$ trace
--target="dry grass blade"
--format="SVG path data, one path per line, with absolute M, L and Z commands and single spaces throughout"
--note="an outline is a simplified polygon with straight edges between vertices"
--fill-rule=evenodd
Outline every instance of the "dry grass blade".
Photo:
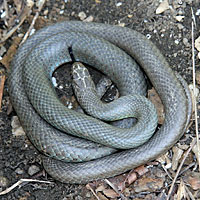
M 195 18 L 193 13 L 193 9 L 191 7 L 192 15 L 192 29 L 191 33 L 192 41 L 192 54 L 193 72 L 193 94 L 194 96 L 193 101 L 195 116 L 195 125 L 196 139 L 192 142 L 190 147 L 187 151 L 177 171 L 171 186 L 169 191 L 168 193 L 167 200 L 169 200 L 174 187 L 174 185 L 178 176 L 179 176 L 180 171 L 183 165 L 185 160 L 187 157 L 189 153 L 197 142 L 198 151 L 198 155 L 200 156 L 199 143 L 198 124 L 197 117 L 197 108 L 195 94 L 196 91 L 195 90 L 196 86 L 195 81 L 195 61 L 194 44 L 194 32 Z M 199 170 L 200 168 L 200 163 L 198 163 L 199 165 Z
M 194 96 L 193 100 L 195 119 L 195 128 L 196 136 L 197 144 L 198 158 L 200 157 L 200 149 L 198 128 L 197 111 L 197 107 L 196 96 L 195 92 L 196 94 L 196 87 L 195 76 L 196 78 L 195 69 L 195 61 L 194 44 L 194 32 L 195 18 L 193 13 L 193 9 L 191 7 L 192 11 L 192 20 L 193 18 L 192 23 L 192 55 L 193 71 L 193 94 Z M 199 170 L 200 172 L 200 159 L 197 159 L 198 160 Z
M 4 84 L 6 79 L 5 74 L 5 73 L 4 69 L 0 69 L 0 110 L 1 112 L 1 107 L 3 94 Z
M 170 189 L 168 193 L 167 199 L 165 200 L 169 200 L 174 187 L 176 181 L 179 175 L 181 169 L 188 155 L 196 143 L 196 139 L 194 139 L 193 142 L 192 142 L 190 147 L 186 152 L 183 159 L 180 164 L 178 168 L 175 176 L 171 185 Z
M 1 192 L 0 191 L 0 195 L 4 195 L 8 193 L 18 186 L 22 184 L 24 182 L 31 182 L 46 183 L 50 184 L 53 183 L 48 181 L 44 181 L 33 179 L 20 179 L 19 181 L 12 185 L 12 186 Z
M 31 30 L 32 30 L 35 23 L 35 22 L 39 16 L 40 11 L 42 10 L 43 6 L 44 5 L 46 0 L 42 0 L 39 6 L 38 10 L 35 15 L 30 26 L 23 39 L 20 45 L 24 43 L 30 34 Z

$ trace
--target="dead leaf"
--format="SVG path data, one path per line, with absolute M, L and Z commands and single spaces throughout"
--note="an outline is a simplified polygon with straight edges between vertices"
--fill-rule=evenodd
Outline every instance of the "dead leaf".
M 169 9 L 169 5 L 168 0 L 164 0 L 164 1 L 160 3 L 160 4 L 156 10 L 156 14 L 160 14 Z
M 188 184 L 190 185 L 193 190 L 200 190 L 200 173 L 198 172 L 192 172 L 192 171 L 188 173 L 186 174 L 188 175 L 184 176 L 184 181 Z
M 176 146 L 175 145 L 172 149 L 173 153 L 172 162 L 172 170 L 176 171 L 175 170 L 177 169 L 179 161 L 180 160 L 183 153 L 183 150 L 179 148 Z
M 177 200 L 183 200 L 181 199 L 186 197 L 185 185 L 182 179 L 181 180 L 181 181 L 178 188 L 177 195 Z
M 153 103 L 156 108 L 158 116 L 158 122 L 159 124 L 163 124 L 165 116 L 164 113 L 164 107 L 159 96 L 154 88 L 152 88 L 152 89 L 148 91 L 148 97 L 152 103 Z
M 127 177 L 127 181 L 129 185 L 132 184 L 136 179 L 137 181 L 137 174 L 134 172 L 130 173 Z
M 21 38 L 19 37 L 15 37 L 13 40 L 12 44 L 5 55 L 0 62 L 9 70 L 10 63 L 13 58 L 13 57 L 15 54 L 17 50 L 19 44 L 21 40 Z
M 194 153 L 198 161 L 199 164 L 200 155 L 200 151 L 199 153 L 197 146 L 198 147 L 196 143 L 195 145 L 192 149 L 192 150 Z M 200 145 L 199 148 L 200 150 Z
M 148 172 L 149 171 L 148 168 L 143 165 L 141 166 L 140 166 L 133 170 L 138 173 L 139 176 L 141 176 Z
M 22 5 L 23 1 L 19 0 L 14 0 L 14 5 L 15 3 L 17 13 L 19 14 L 22 8 Z
M 157 190 L 161 189 L 163 187 L 164 179 L 162 178 L 153 178 L 147 177 L 143 177 L 139 179 L 140 180 L 135 181 L 134 185 L 134 189 L 137 193 L 146 191 L 151 192 L 155 192 Z
M 104 195 L 105 195 L 110 198 L 114 198 L 119 197 L 119 193 L 118 195 L 114 190 L 110 189 L 106 189 L 104 190 L 103 191 Z

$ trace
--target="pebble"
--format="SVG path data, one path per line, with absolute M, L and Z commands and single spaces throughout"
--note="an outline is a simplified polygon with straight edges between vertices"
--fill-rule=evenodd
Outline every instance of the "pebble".
M 31 176 L 35 174 L 40 171 L 40 168 L 38 166 L 34 165 L 30 166 L 28 170 L 28 174 Z
M 8 179 L 6 177 L 2 176 L 0 176 L 0 187 L 7 187 L 8 183 Z
M 122 2 L 117 2 L 119 3 L 116 3 L 117 8 L 118 7 L 122 5 Z
M 79 12 L 78 17 L 81 19 L 79 20 L 84 20 L 87 16 L 85 12 L 81 11 L 83 12 Z
M 52 85 L 53 83 L 54 87 L 57 87 L 58 86 L 57 81 L 55 77 L 52 77 Z
M 183 38 L 183 43 L 186 47 L 190 47 L 191 46 L 190 43 L 189 43 L 187 38 Z
M 184 28 L 184 26 L 180 23 L 177 24 L 177 25 L 180 30 Z
M 6 52 L 6 48 L 3 46 L 1 46 L 0 49 L 0 56 L 4 56 L 2 55 Z
M 19 121 L 19 118 L 17 116 L 13 116 L 11 120 L 12 132 L 13 135 L 16 136 L 20 136 L 25 135 L 25 133 Z
M 88 22 L 92 22 L 94 19 L 94 17 L 92 16 L 90 16 L 88 17 L 82 21 Z
M 18 168 L 14 171 L 19 175 L 20 175 L 24 173 L 24 170 L 20 169 L 22 168 Z

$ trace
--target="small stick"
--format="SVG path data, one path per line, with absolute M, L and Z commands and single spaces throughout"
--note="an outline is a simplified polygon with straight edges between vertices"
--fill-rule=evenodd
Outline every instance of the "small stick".
M 118 190 L 113 183 L 111 183 L 108 179 L 104 179 L 107 184 L 119 195 L 120 195 L 120 196 L 122 200 L 126 200 L 125 196 L 120 192 Z
M 200 158 L 200 148 L 199 137 L 198 128 L 197 111 L 196 94 L 195 95 L 196 91 L 196 87 L 195 74 L 196 76 L 195 71 L 195 61 L 194 44 L 194 32 L 195 18 L 193 13 L 193 9 L 191 7 L 192 11 L 192 34 L 191 32 L 192 36 L 192 55 L 193 71 L 193 96 L 194 94 L 193 103 L 194 107 L 195 121 L 195 129 L 197 144 L 197 154 L 198 158 Z M 197 159 L 198 160 L 199 170 L 200 172 L 200 159 Z
M 180 164 L 178 168 L 175 176 L 171 185 L 170 189 L 168 193 L 167 199 L 165 200 L 169 200 L 174 187 L 176 181 L 179 175 L 181 169 L 188 155 L 196 143 L 196 139 L 194 139 L 193 142 L 192 142 L 190 147 L 186 152 L 183 159 Z
M 27 39 L 30 34 L 31 30 L 32 30 L 34 25 L 35 25 L 35 22 L 39 16 L 40 11 L 41 11 L 46 0 L 42 0 L 42 1 L 39 6 L 38 10 L 35 15 L 30 26 L 23 39 L 20 45 L 24 43 Z
M 97 200 L 101 200 L 96 194 L 90 185 L 91 184 L 87 184 L 87 186 L 91 191 L 93 194 L 97 199 Z
M 0 191 L 0 195 L 4 195 L 8 193 L 18 186 L 25 182 L 33 182 L 46 183 L 50 184 L 54 182 L 52 182 L 39 180 L 33 179 L 21 179 L 14 184 L 5 190 L 1 192 Z

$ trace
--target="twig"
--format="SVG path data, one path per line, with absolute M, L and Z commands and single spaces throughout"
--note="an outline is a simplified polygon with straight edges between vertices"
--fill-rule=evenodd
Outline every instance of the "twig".
M 97 200 L 101 200 L 96 194 L 90 185 L 91 184 L 87 184 L 87 186 L 91 191 L 93 194 L 97 199 Z
M 1 112 L 1 107 L 3 94 L 4 84 L 6 79 L 5 74 L 3 69 L 1 70 L 0 71 L 0 110 Z
M 30 34 L 30 33 L 33 28 L 35 24 L 35 22 L 39 16 L 40 11 L 41 11 L 46 0 L 42 0 L 42 1 L 39 6 L 38 10 L 35 15 L 30 26 L 23 39 L 20 45 L 24 43 L 27 39 Z
M 104 179 L 107 184 L 120 196 L 122 200 L 126 200 L 126 197 L 120 192 L 119 191 L 115 186 L 115 185 L 108 180 L 109 179 Z
M 178 168 L 175 176 L 171 185 L 170 189 L 168 193 L 167 199 L 165 200 L 169 200 L 174 187 L 176 181 L 179 175 L 181 169 L 188 155 L 196 143 L 196 139 L 194 139 L 193 142 L 192 142 L 190 147 L 186 152 L 183 159 L 180 164 Z
M 31 1 L 30 1 L 29 0 L 29 5 L 26 6 L 23 13 L 21 17 L 21 19 L 19 23 L 20 24 L 18 24 L 11 29 L 0 41 L 0 44 L 4 42 L 18 29 L 23 23 L 28 15 L 30 15 L 32 7 L 33 7 L 34 3 Z M 30 3 L 31 2 L 32 2 L 32 4 Z
M 33 182 L 46 183 L 50 184 L 53 182 L 39 180 L 33 179 L 21 179 L 18 181 L 10 187 L 5 190 L 1 192 L 0 191 L 0 195 L 4 195 L 8 193 L 18 186 L 25 182 Z
M 195 71 L 195 61 L 194 44 L 194 32 L 195 18 L 193 13 L 193 9 L 191 7 L 192 11 L 192 34 L 191 32 L 192 36 L 192 55 L 193 71 L 193 96 L 194 94 L 193 103 L 194 107 L 195 121 L 195 129 L 197 144 L 197 152 L 198 158 L 200 157 L 200 152 L 199 135 L 198 130 L 197 111 L 196 94 L 196 89 L 195 74 L 196 76 Z M 199 170 L 200 172 L 200 159 L 198 159 L 196 160 L 198 160 Z

